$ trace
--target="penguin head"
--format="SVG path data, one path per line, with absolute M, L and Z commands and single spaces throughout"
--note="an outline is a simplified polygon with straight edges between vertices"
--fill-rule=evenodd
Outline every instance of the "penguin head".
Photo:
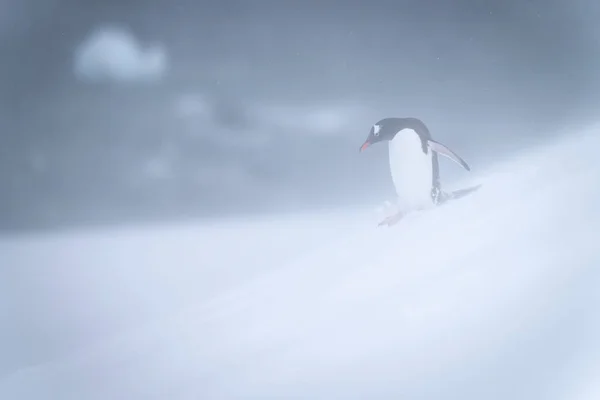
M 359 151 L 361 152 L 370 146 L 376 143 L 384 141 L 389 141 L 393 139 L 397 132 L 404 128 L 401 118 L 386 118 L 381 120 L 376 123 L 371 127 L 370 132 L 366 140 L 361 146 Z

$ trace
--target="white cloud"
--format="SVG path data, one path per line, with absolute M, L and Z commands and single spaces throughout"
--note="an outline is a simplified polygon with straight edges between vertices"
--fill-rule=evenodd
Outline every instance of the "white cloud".
M 214 108 L 210 101 L 203 94 L 184 94 L 175 100 L 175 113 L 179 116 L 185 118 L 195 118 L 199 117 L 205 119 L 209 118 L 212 113 Z
M 168 159 L 156 157 L 151 159 L 144 163 L 143 168 L 143 173 L 146 178 L 155 179 L 169 179 L 173 177 L 172 167 Z
M 300 131 L 304 134 L 309 135 L 340 135 L 345 133 L 350 130 L 355 130 L 364 120 L 366 113 L 366 109 L 358 105 L 349 103 L 341 103 L 339 104 L 321 104 L 306 106 L 291 106 L 279 105 L 262 107 L 256 111 L 260 119 L 267 123 L 278 127 L 295 131 Z
M 245 169 L 238 165 L 221 166 L 209 166 L 202 168 L 198 168 L 195 173 L 196 182 L 203 185 L 214 185 L 226 188 L 246 188 L 253 185 L 253 178 Z
M 74 72 L 79 79 L 92 82 L 109 81 L 126 82 L 155 81 L 161 79 L 164 75 L 168 66 L 168 61 L 165 49 L 159 45 L 149 46 L 144 48 L 129 30 L 113 27 L 106 27 L 93 31 L 81 44 L 76 50 L 74 64 Z

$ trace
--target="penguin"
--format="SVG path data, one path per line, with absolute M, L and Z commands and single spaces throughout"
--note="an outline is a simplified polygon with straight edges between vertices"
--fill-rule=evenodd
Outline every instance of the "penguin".
M 441 187 L 439 169 L 438 154 L 448 157 L 466 170 L 471 171 L 469 165 L 453 151 L 443 144 L 433 139 L 429 130 L 422 120 L 410 117 L 406 118 L 399 118 L 393 117 L 381 119 L 371 127 L 369 135 L 358 151 L 360 152 L 379 142 L 388 142 L 390 172 L 397 196 L 397 213 L 390 216 L 380 222 L 379 226 L 384 225 L 390 226 L 398 222 L 407 213 L 431 208 L 441 204 L 448 200 L 453 195 L 443 191 Z

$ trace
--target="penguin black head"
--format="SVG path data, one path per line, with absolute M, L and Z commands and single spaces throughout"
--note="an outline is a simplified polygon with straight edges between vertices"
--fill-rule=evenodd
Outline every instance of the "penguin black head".
M 405 118 L 386 118 L 379 121 L 373 125 L 367 138 L 360 148 L 360 152 L 364 151 L 365 149 L 374 144 L 379 142 L 392 140 L 399 131 L 409 127 L 408 120 Z

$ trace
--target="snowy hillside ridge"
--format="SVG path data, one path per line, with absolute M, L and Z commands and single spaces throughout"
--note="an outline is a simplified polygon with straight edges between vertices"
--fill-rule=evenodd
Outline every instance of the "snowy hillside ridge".
M 580 135 L 571 134 L 543 148 L 529 149 L 511 159 L 472 173 L 466 181 L 452 184 L 457 187 L 483 183 L 478 193 L 428 212 L 412 214 L 393 228 L 376 228 L 379 216 L 375 210 L 343 210 L 325 214 L 180 227 L 67 237 L 0 242 L 0 264 L 45 276 L 46 296 L 56 295 L 53 311 L 61 322 L 67 309 L 74 321 L 102 326 L 143 312 L 149 318 L 133 327 L 115 329 L 110 339 L 85 342 L 86 330 L 63 356 L 16 368 L 0 378 L 0 399 L 234 399 L 298 398 L 309 399 L 353 398 L 486 399 L 587 399 L 598 390 L 594 380 L 600 373 L 599 251 L 600 217 L 600 163 L 595 150 L 600 141 L 597 128 Z

